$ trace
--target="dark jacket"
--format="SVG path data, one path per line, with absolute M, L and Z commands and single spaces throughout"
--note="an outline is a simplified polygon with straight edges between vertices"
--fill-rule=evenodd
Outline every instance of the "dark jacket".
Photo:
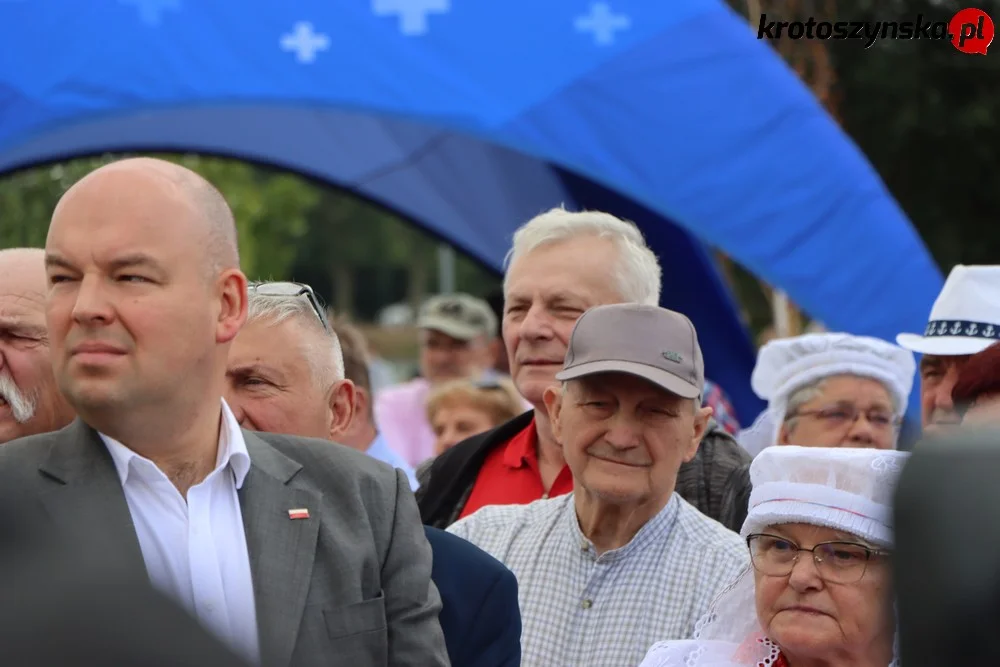
M 750 455 L 726 431 L 711 419 L 696 455 L 690 462 L 682 464 L 677 479 L 676 492 L 703 513 L 738 533 L 746 516 L 750 490 L 749 473 Z M 426 525 L 445 528 L 456 521 L 468 499 L 479 471 L 491 450 L 506 444 L 518 433 L 527 427 L 533 418 L 535 412 L 529 411 L 489 431 L 469 438 L 451 448 L 418 471 L 420 487 L 416 494 L 422 520 Z
M 440 594 L 443 606 L 439 617 L 452 667 L 519 667 L 521 660 L 521 620 L 519 608 L 517 581 L 513 573 L 500 562 L 471 543 L 452 534 L 426 526 L 425 532 L 433 552 L 432 578 Z

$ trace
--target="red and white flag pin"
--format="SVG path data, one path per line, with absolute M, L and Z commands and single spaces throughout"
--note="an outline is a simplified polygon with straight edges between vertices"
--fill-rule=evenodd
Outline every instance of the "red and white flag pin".
M 305 508 L 299 508 L 297 509 L 292 509 L 288 510 L 288 515 L 290 519 L 309 519 L 309 510 Z

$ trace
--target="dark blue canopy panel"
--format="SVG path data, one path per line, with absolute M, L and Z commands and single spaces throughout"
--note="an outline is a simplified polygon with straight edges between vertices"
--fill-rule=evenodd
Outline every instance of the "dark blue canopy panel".
M 921 330 L 942 280 L 926 249 L 871 167 L 786 66 L 721 0 L 580 0 L 480 2 L 469 0 L 248 0 L 240 3 L 181 0 L 0 0 L 0 171 L 79 154 L 115 150 L 187 150 L 236 156 L 289 167 L 349 188 L 400 212 L 498 269 L 516 225 L 552 205 L 602 207 L 637 220 L 665 265 L 664 304 L 689 312 L 703 337 L 710 375 L 731 393 L 745 422 L 760 407 L 747 385 L 754 352 L 702 242 L 719 247 L 834 329 L 892 339 L 899 330 Z

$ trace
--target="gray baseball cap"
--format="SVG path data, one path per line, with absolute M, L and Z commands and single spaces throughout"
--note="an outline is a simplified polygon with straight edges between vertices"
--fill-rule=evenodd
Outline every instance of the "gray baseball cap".
M 497 331 L 497 319 L 489 305 L 484 301 L 467 294 L 457 293 L 434 296 L 427 300 L 420 310 L 417 320 L 417 328 L 439 331 L 456 339 L 467 341 L 472 340 L 479 336 L 494 337 Z
M 660 307 L 635 304 L 616 304 L 593 307 L 579 318 L 572 331 L 563 369 L 555 377 L 562 381 L 599 373 L 618 372 L 640 377 L 680 397 L 694 399 L 702 394 L 704 383 L 704 364 L 695 329 L 690 320 L 682 314 Z

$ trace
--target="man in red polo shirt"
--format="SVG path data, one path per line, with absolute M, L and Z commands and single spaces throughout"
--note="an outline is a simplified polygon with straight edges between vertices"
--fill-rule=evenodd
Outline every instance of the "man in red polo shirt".
M 661 268 L 636 226 L 604 212 L 570 212 L 557 208 L 535 217 L 515 233 L 504 283 L 505 306 L 501 328 L 513 379 L 519 392 L 535 408 L 489 432 L 469 438 L 438 457 L 423 473 L 417 497 L 424 523 L 442 528 L 484 506 L 496 504 L 522 504 L 572 491 L 572 479 L 558 442 L 554 438 L 543 401 L 544 389 L 558 384 L 554 376 L 562 367 L 570 335 L 579 316 L 593 306 L 619 303 L 660 304 Z M 706 515 L 737 531 L 742 524 L 749 495 L 749 481 L 744 471 L 751 458 L 713 419 L 695 459 L 681 467 L 676 491 Z

